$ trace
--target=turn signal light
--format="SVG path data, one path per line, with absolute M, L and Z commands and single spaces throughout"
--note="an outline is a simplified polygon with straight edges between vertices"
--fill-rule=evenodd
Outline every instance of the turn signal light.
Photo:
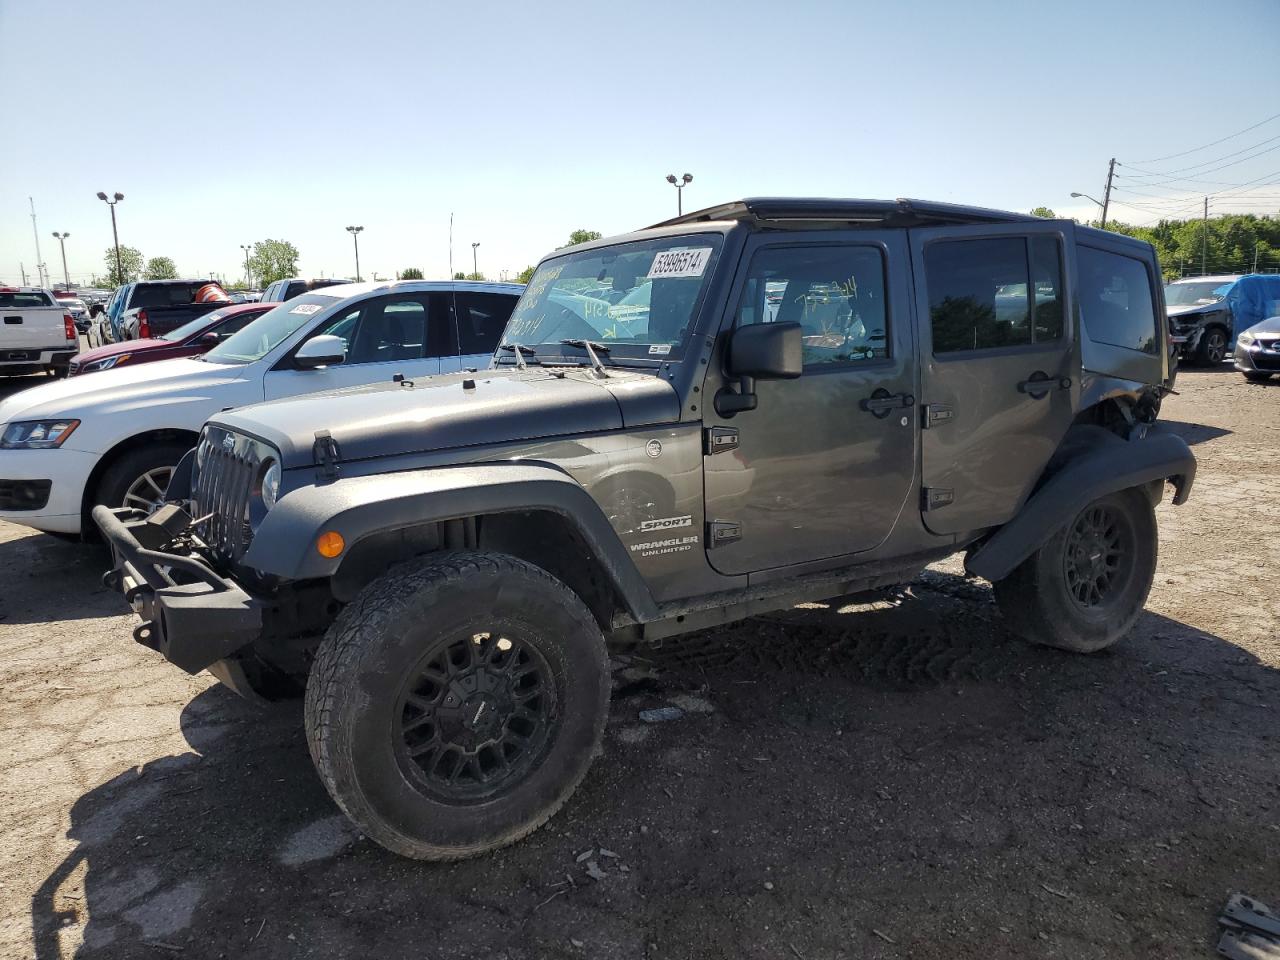
M 345 548 L 344 538 L 337 531 L 326 531 L 317 538 L 316 547 L 321 556 L 331 559 L 340 555 Z
M 77 339 L 77 333 L 72 316 L 69 314 L 63 314 L 65 339 L 69 341 L 73 341 Z
M 139 339 L 151 339 L 151 331 L 148 316 L 145 310 L 140 310 L 137 315 L 138 323 L 138 333 Z

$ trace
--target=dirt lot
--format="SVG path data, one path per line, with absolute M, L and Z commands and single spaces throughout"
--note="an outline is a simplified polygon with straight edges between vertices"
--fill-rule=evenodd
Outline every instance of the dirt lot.
M 1003 632 L 986 584 L 962 579 L 956 563 L 933 568 L 900 600 L 857 612 L 811 608 L 703 634 L 622 665 L 603 756 L 566 810 L 527 842 L 492 857 L 443 867 L 400 861 L 352 833 L 326 796 L 308 760 L 297 707 L 258 711 L 203 677 L 187 677 L 129 639 L 133 618 L 99 583 L 104 555 L 0 522 L 0 955 L 18 957 L 746 957 L 775 958 L 1210 957 L 1216 910 L 1235 889 L 1280 902 L 1280 480 L 1280 386 L 1252 386 L 1226 370 L 1183 373 L 1164 414 L 1195 446 L 1201 469 L 1191 505 L 1159 508 L 1163 551 L 1149 610 L 1131 637 L 1107 654 L 1085 658 L 1025 647 Z M 687 709 L 682 720 L 646 726 L 637 710 L 673 701 Z

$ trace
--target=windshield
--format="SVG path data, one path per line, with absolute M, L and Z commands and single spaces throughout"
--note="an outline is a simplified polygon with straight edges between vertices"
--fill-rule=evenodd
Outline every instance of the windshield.
M 1207 281 L 1205 282 L 1176 282 L 1165 285 L 1166 306 L 1185 306 L 1209 304 L 1221 300 L 1235 281 Z
M 706 284 L 713 271 L 722 240 L 719 234 L 703 234 L 614 245 L 559 257 L 538 267 L 507 326 L 503 341 L 532 347 L 540 354 L 578 359 L 580 355 L 571 348 L 567 353 L 560 341 L 571 337 L 607 344 L 612 360 L 640 359 L 658 361 L 678 359 L 697 313 Z M 499 354 L 498 362 L 515 362 L 512 354 Z
M 317 314 L 339 302 L 339 298 L 314 294 L 295 298 L 265 313 L 202 356 L 208 362 L 234 364 L 253 362 L 260 359 L 312 320 Z
M 157 338 L 171 342 L 179 342 L 195 334 L 226 316 L 225 311 L 216 311 L 196 318 L 168 333 Z

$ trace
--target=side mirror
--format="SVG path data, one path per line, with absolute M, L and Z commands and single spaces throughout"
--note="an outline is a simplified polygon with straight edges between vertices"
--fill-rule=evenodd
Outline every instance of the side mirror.
M 341 337 L 330 335 L 319 335 L 303 343 L 294 354 L 293 363 L 296 368 L 303 370 L 343 363 L 346 355 L 346 343 Z
M 199 342 L 214 345 L 221 339 L 220 334 L 215 331 L 208 331 L 199 337 Z
M 755 380 L 793 379 L 801 376 L 803 368 L 802 331 L 801 324 L 790 322 L 753 324 L 736 329 L 729 340 L 726 365 L 728 373 L 739 380 L 737 393 L 725 387 L 717 393 L 714 403 L 717 413 L 726 416 L 756 408 Z

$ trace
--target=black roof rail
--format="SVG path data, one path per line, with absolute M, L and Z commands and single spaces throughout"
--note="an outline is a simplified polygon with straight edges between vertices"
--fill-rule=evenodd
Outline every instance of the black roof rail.
M 824 198 L 748 198 L 694 211 L 652 226 L 665 227 L 721 220 L 753 221 L 759 223 L 808 221 L 813 222 L 842 223 L 852 222 L 890 226 L 911 226 L 1024 222 L 1041 220 L 1030 215 L 977 207 L 911 199 L 882 200 Z

